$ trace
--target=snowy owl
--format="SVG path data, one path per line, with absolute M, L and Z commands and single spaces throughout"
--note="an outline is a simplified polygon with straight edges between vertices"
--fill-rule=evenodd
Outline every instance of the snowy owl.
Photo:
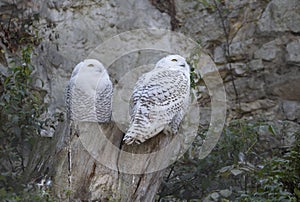
M 102 123 L 109 122 L 111 118 L 112 108 L 112 95 L 113 87 L 108 74 L 106 70 L 102 64 L 98 60 L 92 59 L 87 59 L 77 64 L 72 73 L 71 78 L 67 87 L 66 91 L 66 95 L 67 115 L 70 120 L 77 121 L 81 121 L 98 122 Z
M 127 144 L 135 143 L 139 144 L 163 131 L 168 134 L 169 133 L 176 134 L 178 131 L 180 123 L 188 107 L 190 91 L 190 68 L 185 59 L 178 55 L 170 55 L 159 60 L 153 70 L 141 76 L 135 85 L 132 96 L 131 96 L 129 113 L 131 117 L 129 129 L 122 140 Z

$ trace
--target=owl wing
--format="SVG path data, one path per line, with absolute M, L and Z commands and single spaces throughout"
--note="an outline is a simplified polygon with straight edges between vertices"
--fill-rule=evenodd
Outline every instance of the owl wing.
M 71 117 L 71 98 L 72 100 L 71 86 L 70 82 L 69 82 L 65 90 L 65 99 L 66 109 L 67 119 L 69 119 L 70 121 Z
M 71 110 L 73 103 L 73 92 L 75 85 L 76 75 L 72 77 L 71 78 L 65 90 L 65 97 L 66 111 L 67 117 L 70 121 L 71 120 L 73 119 Z
M 93 115 L 86 111 L 88 110 L 86 109 L 93 109 L 94 105 L 94 104 L 89 97 L 91 96 L 87 94 L 86 93 L 86 92 L 79 88 L 76 88 L 76 78 L 72 78 L 69 83 L 66 89 L 66 98 L 67 118 L 71 120 L 89 120 L 91 115 Z
M 145 82 L 149 77 L 148 72 L 147 74 L 143 74 L 138 80 L 134 87 L 134 89 L 131 97 L 129 103 L 129 113 L 131 120 L 134 118 L 134 114 L 136 114 L 137 106 L 137 104 L 139 100 L 140 96 L 139 96 L 144 87 L 144 86 L 146 82 Z
M 65 90 L 65 97 L 66 111 L 67 117 L 68 119 L 72 119 L 71 111 L 72 103 L 72 92 L 75 86 L 75 82 L 79 72 L 82 67 L 83 67 L 84 63 L 83 62 L 79 62 L 81 63 L 77 64 L 72 72 L 71 77 L 69 81 Z
M 97 85 L 96 94 L 96 112 L 97 120 L 101 123 L 109 122 L 111 120 L 112 104 L 112 99 L 113 87 L 112 83 L 109 79 L 105 79 L 105 80 Z

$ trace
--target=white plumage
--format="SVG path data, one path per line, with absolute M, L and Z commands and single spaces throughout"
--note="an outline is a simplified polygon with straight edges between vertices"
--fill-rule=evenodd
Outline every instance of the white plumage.
M 135 142 L 139 144 L 163 131 L 166 133 L 171 133 L 176 134 L 178 131 L 180 123 L 188 107 L 190 91 L 190 68 L 184 58 L 178 55 L 170 55 L 163 58 L 158 62 L 153 70 L 141 76 L 135 86 L 130 102 L 130 113 L 131 119 L 129 128 L 123 140 L 124 140 L 126 144 L 131 144 Z
M 109 122 L 111 118 L 112 108 L 112 97 L 113 87 L 108 74 L 106 70 L 102 64 L 98 60 L 92 59 L 87 59 L 78 64 L 74 69 L 71 76 L 69 83 L 66 90 L 66 94 L 67 114 L 69 119 L 75 121 L 81 121 L 98 122 L 102 123 Z

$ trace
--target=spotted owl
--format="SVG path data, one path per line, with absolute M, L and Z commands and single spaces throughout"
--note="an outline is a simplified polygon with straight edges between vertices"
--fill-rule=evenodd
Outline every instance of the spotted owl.
M 98 60 L 92 59 L 86 59 L 78 64 L 74 69 L 71 76 L 69 83 L 66 90 L 66 95 L 67 115 L 70 120 L 77 121 L 99 122 L 102 123 L 109 122 L 111 118 L 112 110 L 112 97 L 113 87 L 108 74 L 106 70 L 102 64 Z
M 129 112 L 131 118 L 129 128 L 123 139 L 126 144 L 130 144 L 135 143 L 139 144 L 163 131 L 168 134 L 170 133 L 175 134 L 178 132 L 179 126 L 188 107 L 190 91 L 190 68 L 185 59 L 178 55 L 169 55 L 158 61 L 153 70 L 141 76 L 135 85 L 130 101 L 130 107 Z

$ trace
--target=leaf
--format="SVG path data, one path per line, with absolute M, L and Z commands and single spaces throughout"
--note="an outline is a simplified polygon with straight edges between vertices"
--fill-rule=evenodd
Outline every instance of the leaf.
M 211 194 L 210 193 L 210 198 L 214 200 L 214 201 L 218 201 L 220 197 L 219 193 L 215 192 Z
M 243 173 L 243 171 L 238 169 L 233 169 L 232 168 L 231 173 L 235 176 L 239 175 Z
M 272 135 L 276 136 L 277 134 L 275 130 L 272 125 L 269 125 L 268 129 L 270 133 L 271 131 Z
M 14 136 L 20 137 L 21 135 L 21 129 L 20 128 L 16 126 L 16 127 L 13 128 L 13 133 L 16 135 Z
M 19 117 L 15 115 L 11 118 L 13 119 L 11 120 L 13 124 L 18 124 L 19 120 Z
M 232 195 L 232 191 L 228 189 L 224 189 L 226 190 L 222 190 L 219 192 L 223 197 L 227 198 Z
M 295 195 L 296 193 L 297 198 L 300 198 L 300 192 L 295 186 L 294 191 Z
M 232 164 L 231 166 L 227 166 L 223 167 L 218 171 L 221 173 L 223 173 L 228 171 L 232 169 L 233 168 Z

